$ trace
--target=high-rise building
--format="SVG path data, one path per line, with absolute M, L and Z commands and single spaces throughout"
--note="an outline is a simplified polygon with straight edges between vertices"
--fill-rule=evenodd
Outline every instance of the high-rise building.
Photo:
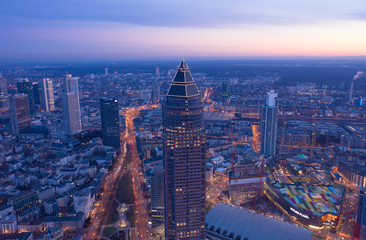
M 109 69 L 107 65 L 105 68 L 105 76 L 108 76 L 109 74 Z
M 164 191 L 165 197 L 165 235 L 167 240 L 176 239 L 205 239 L 205 201 L 206 185 L 205 181 L 206 157 L 206 140 L 204 126 L 204 110 L 198 89 L 186 64 L 183 59 L 169 89 L 163 107 L 164 155 L 165 181 L 165 187 Z
M 4 108 L 9 107 L 8 91 L 6 79 L 0 76 L 0 108 Z
M 273 89 L 267 94 L 266 103 L 262 106 L 261 117 L 260 133 L 261 141 L 261 154 L 268 156 L 274 156 L 276 147 L 277 128 L 278 110 L 278 105 L 276 102 L 277 93 L 275 93 Z
M 43 78 L 40 83 L 41 87 L 41 103 L 43 110 L 47 112 L 56 110 L 55 109 L 55 105 L 54 96 L 53 84 L 52 79 L 48 78 Z
M 28 99 L 30 112 L 31 114 L 35 112 L 35 99 L 33 87 L 33 83 L 28 81 L 29 82 L 23 81 L 17 83 L 17 87 L 18 93 L 23 93 L 28 95 Z
M 66 74 L 64 81 L 64 90 L 62 94 L 63 114 L 63 119 L 65 133 L 72 134 L 78 133 L 82 131 L 81 119 L 80 108 L 80 104 L 78 84 L 78 77 L 72 77 L 71 74 Z
M 151 177 L 151 205 L 152 219 L 156 221 L 160 222 L 164 220 L 164 171 L 163 166 L 162 166 L 156 165 L 158 166 L 154 166 L 153 171 Z
M 41 96 L 41 90 L 39 86 L 39 83 L 37 82 L 32 82 L 32 88 L 34 97 L 34 101 L 35 105 L 41 105 L 41 99 L 40 94 Z
M 120 134 L 121 134 L 120 130 L 119 108 L 117 99 L 100 99 L 101 122 L 102 131 L 102 135 L 103 145 L 110 146 L 114 146 L 112 147 L 119 148 L 120 146 Z
M 31 127 L 31 118 L 30 114 L 28 98 L 27 94 L 20 93 L 22 94 L 17 94 L 9 96 L 10 108 L 10 119 L 12 127 L 12 133 L 17 135 L 24 130 Z

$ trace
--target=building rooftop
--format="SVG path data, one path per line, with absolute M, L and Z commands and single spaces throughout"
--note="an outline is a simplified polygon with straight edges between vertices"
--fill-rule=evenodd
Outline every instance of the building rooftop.
M 320 186 L 310 185 L 306 186 L 293 184 L 279 185 L 281 184 L 275 184 L 274 189 L 287 201 L 293 206 L 299 209 L 302 209 L 311 213 L 317 216 L 323 216 L 327 214 L 331 214 L 338 215 L 342 206 L 343 196 L 345 189 L 344 187 L 328 186 Z
M 171 85 L 168 91 L 167 96 L 180 97 L 188 97 L 200 95 L 198 89 L 188 68 L 188 67 L 183 59 L 175 76 Z
M 22 233 L 18 233 L 4 234 L 0 234 L 0 239 L 5 240 L 21 240 L 34 239 L 30 237 L 33 236 L 31 232 L 24 232 Z
M 221 236 L 225 236 L 229 238 L 241 240 L 246 238 L 252 240 L 264 240 L 268 239 L 275 240 L 309 240 L 313 238 L 313 233 L 311 230 L 292 224 L 284 222 L 261 215 L 255 213 L 247 210 L 222 203 L 220 203 L 210 210 L 206 217 L 206 224 L 207 234 L 212 233 Z

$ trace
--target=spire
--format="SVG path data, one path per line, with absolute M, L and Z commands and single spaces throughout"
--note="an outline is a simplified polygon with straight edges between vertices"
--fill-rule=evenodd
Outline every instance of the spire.
M 187 65 L 184 59 L 182 59 L 182 60 L 179 67 L 180 70 L 187 70 L 185 71 L 189 70 Z
M 179 66 L 176 74 L 168 91 L 168 92 L 167 96 L 186 97 L 195 96 L 199 95 L 199 92 L 197 87 L 185 61 L 183 58 Z

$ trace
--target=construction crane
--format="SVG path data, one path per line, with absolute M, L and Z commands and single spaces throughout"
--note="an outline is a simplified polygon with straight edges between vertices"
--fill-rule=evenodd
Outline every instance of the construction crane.
M 316 140 L 316 136 L 315 125 L 313 122 L 312 127 L 313 128 L 312 135 L 312 139 L 311 154 L 311 158 L 315 157 L 314 156 L 314 151 Z
M 231 163 L 232 167 L 232 171 L 235 171 L 234 166 L 234 160 L 236 153 L 236 145 L 234 145 L 232 155 L 232 162 Z
M 257 164 L 255 165 L 258 167 L 260 167 L 260 179 L 259 190 L 259 194 L 257 194 L 260 198 L 263 188 L 262 190 L 263 180 L 263 173 L 264 169 L 265 157 L 264 159 L 263 155 L 261 155 Z
M 230 139 L 231 141 L 231 142 L 233 145 L 232 160 L 231 164 L 232 168 L 232 171 L 234 171 L 234 161 L 236 153 L 236 145 L 234 143 L 233 139 L 233 135 L 232 126 L 230 126 L 228 140 L 228 144 L 230 144 Z
M 306 146 L 307 130 L 307 125 L 305 122 L 305 130 L 303 140 L 303 146 Z

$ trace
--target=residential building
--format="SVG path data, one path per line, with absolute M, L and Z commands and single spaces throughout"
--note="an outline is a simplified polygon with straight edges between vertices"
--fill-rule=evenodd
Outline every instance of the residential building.
M 261 143 L 261 154 L 271 156 L 275 156 L 276 144 L 277 130 L 278 108 L 278 103 L 276 103 L 277 92 L 276 94 L 273 89 L 267 95 L 266 103 L 263 105 L 261 115 L 260 135 Z

